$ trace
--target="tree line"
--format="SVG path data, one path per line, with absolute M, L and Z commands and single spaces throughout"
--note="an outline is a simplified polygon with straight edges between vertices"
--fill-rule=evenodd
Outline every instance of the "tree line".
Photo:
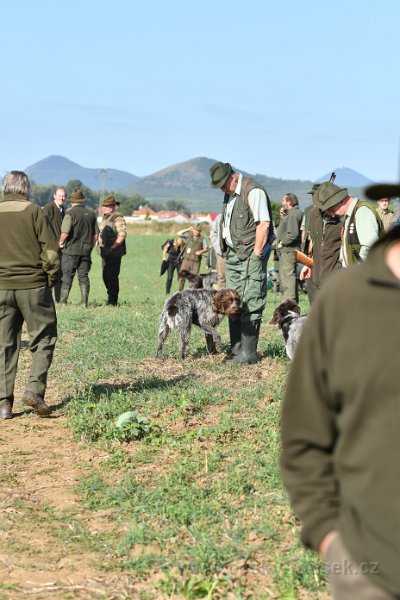
M 167 210 L 180 212 L 191 217 L 191 212 L 185 201 L 171 199 L 164 203 L 148 200 L 140 194 L 136 193 L 131 196 L 127 196 L 119 192 L 113 193 L 120 206 L 119 210 L 123 216 L 130 216 L 132 212 L 146 205 L 155 211 Z M 91 208 L 95 210 L 101 205 L 101 201 L 112 193 L 106 191 L 95 191 L 86 186 L 78 179 L 73 179 L 63 186 L 66 189 L 68 198 L 72 192 L 78 189 L 82 190 L 82 192 L 86 199 L 86 204 Z M 56 186 L 52 185 L 36 185 L 33 181 L 31 191 L 31 201 L 42 207 L 52 199 Z M 279 214 L 280 204 L 271 200 L 271 205 L 274 221 L 279 220 Z

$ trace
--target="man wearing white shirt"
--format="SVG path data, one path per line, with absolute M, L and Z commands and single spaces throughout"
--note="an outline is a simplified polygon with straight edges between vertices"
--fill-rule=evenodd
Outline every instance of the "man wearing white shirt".
M 222 254 L 225 258 L 226 286 L 238 292 L 241 298 L 241 313 L 239 318 L 229 320 L 231 351 L 234 357 L 227 361 L 228 364 L 249 364 L 257 362 L 257 349 L 261 320 L 266 301 L 267 283 L 266 270 L 273 237 L 272 212 L 267 192 L 258 182 L 235 171 L 229 163 L 216 162 L 210 169 L 212 187 L 221 189 L 224 194 L 224 201 L 220 229 L 220 242 Z

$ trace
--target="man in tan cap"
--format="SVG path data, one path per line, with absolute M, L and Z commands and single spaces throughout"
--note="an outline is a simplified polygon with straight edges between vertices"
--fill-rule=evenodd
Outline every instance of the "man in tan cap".
M 107 304 L 113 306 L 118 306 L 119 286 L 119 277 L 122 257 L 126 254 L 126 239 L 127 235 L 125 219 L 116 209 L 116 201 L 114 196 L 110 195 L 102 202 L 103 212 L 103 219 L 99 227 L 100 232 L 99 237 L 99 244 L 102 261 L 102 271 L 103 281 L 106 288 L 108 297 Z
M 90 287 L 90 283 L 88 275 L 91 267 L 91 252 L 97 240 L 98 230 L 96 217 L 93 211 L 84 205 L 85 198 L 81 190 L 77 190 L 70 195 L 71 208 L 67 210 L 61 228 L 61 233 L 59 242 L 59 246 L 62 250 L 62 283 L 60 300 L 60 304 L 66 304 L 76 271 L 78 276 L 81 294 L 81 305 L 87 308 Z
M 313 202 L 320 209 L 331 215 L 343 218 L 343 232 L 340 256 L 342 267 L 346 268 L 365 260 L 370 248 L 383 232 L 382 222 L 374 207 L 367 203 L 349 195 L 347 188 L 342 188 L 330 182 L 324 182 L 315 192 L 313 196 Z
M 232 358 L 226 364 L 249 364 L 257 362 L 257 347 L 262 316 L 266 301 L 267 285 L 266 269 L 273 239 L 272 211 L 266 190 L 256 180 L 234 171 L 230 163 L 217 162 L 210 168 L 211 186 L 224 192 L 224 200 L 220 226 L 220 243 L 222 254 L 225 258 L 226 287 L 236 290 L 241 298 L 241 313 L 239 318 L 229 320 L 229 327 Z

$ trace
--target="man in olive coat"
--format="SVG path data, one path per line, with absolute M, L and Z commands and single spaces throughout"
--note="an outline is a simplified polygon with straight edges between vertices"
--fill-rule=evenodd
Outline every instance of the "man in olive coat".
M 281 219 L 277 231 L 277 248 L 279 252 L 279 267 L 280 289 L 284 299 L 290 299 L 298 303 L 298 285 L 297 280 L 295 251 L 300 250 L 301 242 L 301 233 L 302 213 L 298 205 L 298 199 L 296 195 L 291 193 L 283 195 L 282 202 L 282 206 L 284 211 L 284 215 Z
M 342 269 L 333 275 L 319 293 L 302 333 L 291 368 L 282 413 L 282 475 L 294 509 L 302 521 L 302 541 L 306 546 L 316 550 L 325 558 L 333 595 L 336 600 L 370 599 L 377 600 L 394 600 L 400 598 L 400 572 L 398 566 L 400 551 L 400 491 L 398 458 L 400 453 L 398 426 L 400 419 L 399 384 L 399 356 L 400 322 L 398 315 L 400 300 L 400 227 L 395 227 L 372 247 L 365 261 L 356 268 Z
M 54 287 L 54 295 L 56 302 L 60 302 L 62 273 L 61 270 L 61 250 L 59 247 L 59 241 L 61 233 L 61 226 L 65 213 L 65 207 L 64 205 L 67 195 L 66 191 L 64 187 L 57 187 L 53 194 L 53 199 L 43 206 L 43 214 L 45 215 L 49 230 L 50 236 L 55 248 L 59 252 L 60 262 L 60 271 L 58 280 Z
M 90 287 L 90 283 L 88 275 L 91 267 L 91 252 L 97 240 L 98 232 L 97 220 L 93 211 L 85 206 L 84 202 L 85 198 L 81 190 L 77 190 L 70 195 L 71 208 L 67 211 L 62 224 L 59 246 L 62 250 L 62 282 L 60 303 L 65 304 L 68 298 L 75 274 L 77 271 L 81 295 L 81 306 L 87 307 Z
M 58 276 L 59 266 L 59 257 L 51 241 L 45 218 L 40 207 L 30 202 L 30 183 L 27 175 L 20 171 L 11 171 L 3 178 L 3 195 L 0 200 L 0 395 L 0 419 L 11 419 L 14 399 L 14 385 L 17 369 L 23 322 L 27 327 L 32 363 L 25 391 L 22 396 L 22 401 L 33 409 L 37 415 L 46 416 L 50 414 L 50 409 L 44 401 L 47 383 L 47 374 L 51 365 L 57 337 L 57 322 L 54 304 L 50 288 L 54 286 Z
M 226 286 L 238 292 L 241 298 L 241 312 L 239 318 L 229 320 L 229 327 L 232 358 L 225 362 L 230 365 L 257 363 L 257 350 L 261 321 L 266 302 L 267 286 L 266 269 L 273 239 L 272 211 L 266 190 L 254 179 L 234 171 L 230 163 L 217 162 L 210 169 L 212 187 L 219 189 L 225 194 L 220 226 L 220 245 L 222 254 L 225 258 Z

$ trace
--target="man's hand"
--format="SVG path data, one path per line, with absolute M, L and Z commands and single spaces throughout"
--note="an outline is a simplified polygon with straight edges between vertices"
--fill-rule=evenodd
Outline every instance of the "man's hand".
M 303 266 L 300 273 L 299 279 L 302 281 L 303 281 L 310 278 L 311 276 L 311 268 L 306 266 Z
M 326 555 L 327 550 L 332 540 L 336 533 L 336 531 L 332 530 L 326 534 L 323 538 L 319 546 L 319 552 L 322 557 L 325 557 Z

